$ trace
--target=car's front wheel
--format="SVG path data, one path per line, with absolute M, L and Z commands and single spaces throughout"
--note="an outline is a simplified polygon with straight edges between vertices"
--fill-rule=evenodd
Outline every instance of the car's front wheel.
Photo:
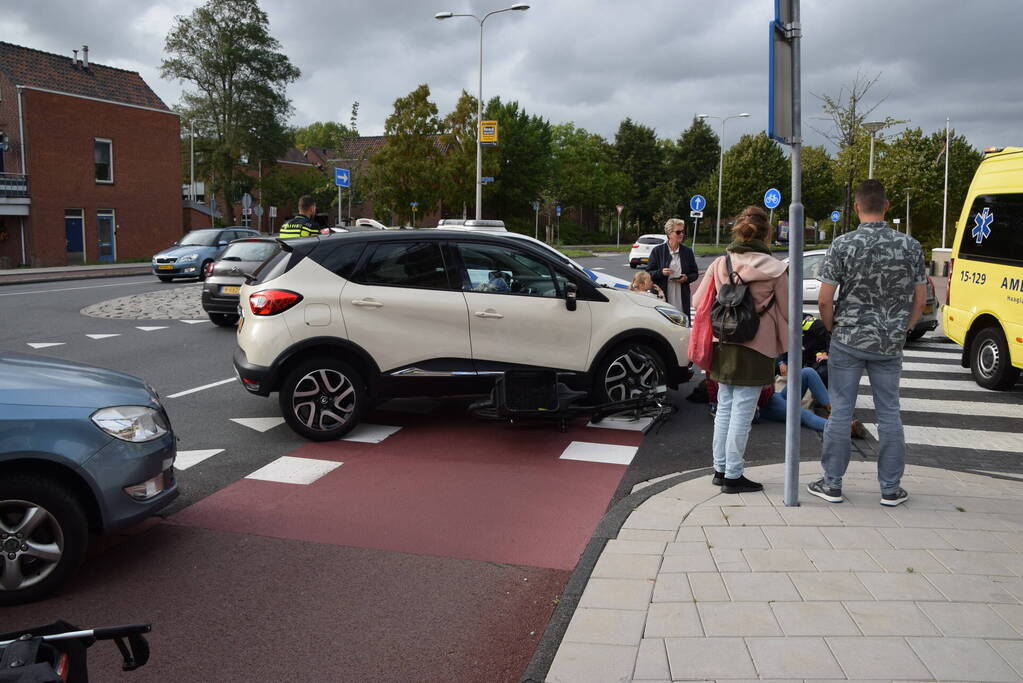
M 292 369 L 286 377 L 279 393 L 280 408 L 286 421 L 295 432 L 313 441 L 323 441 L 334 440 L 349 432 L 358 422 L 367 402 L 367 393 L 364 381 L 359 372 L 344 362 L 327 358 L 316 358 L 300 364 Z
M 990 326 L 978 332 L 972 343 L 970 353 L 970 367 L 975 380 L 980 386 L 989 389 L 1000 390 L 1007 389 L 1013 386 L 1019 378 L 1020 370 L 1012 366 L 1008 346 L 1004 335 L 998 326 Z
M 205 281 L 209 275 L 212 269 L 213 260 L 208 259 L 203 261 L 200 267 L 198 276 L 197 277 L 199 281 Z
M 0 605 L 14 605 L 37 600 L 49 594 L 70 577 L 83 560 L 88 542 L 88 526 L 82 505 L 72 492 L 57 482 L 36 476 L 13 475 L 0 478 L 0 591 Z
M 208 312 L 208 315 L 210 319 L 215 325 L 223 327 L 231 327 L 237 324 L 239 317 L 237 314 L 231 314 Z
M 633 342 L 618 346 L 609 353 L 596 368 L 593 391 L 594 399 L 598 402 L 620 401 L 638 397 L 652 391 L 656 391 L 665 384 L 667 375 L 665 362 L 659 353 L 648 345 L 637 342 Z

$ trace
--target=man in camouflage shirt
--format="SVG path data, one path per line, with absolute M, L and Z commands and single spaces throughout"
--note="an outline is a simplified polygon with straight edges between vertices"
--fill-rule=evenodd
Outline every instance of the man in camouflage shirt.
M 820 274 L 819 308 L 822 322 L 833 333 L 829 356 L 829 391 L 833 408 L 823 437 L 822 458 L 824 478 L 807 486 L 809 493 L 834 503 L 842 502 L 841 485 L 851 454 L 850 427 L 861 377 L 865 369 L 873 395 L 879 439 L 878 476 L 884 506 L 900 505 L 909 495 L 899 486 L 904 469 L 905 441 L 900 415 L 899 392 L 903 344 L 922 312 L 927 290 L 923 251 L 918 241 L 891 228 L 884 219 L 889 206 L 882 184 L 875 180 L 866 180 L 857 187 L 854 207 L 861 221 L 856 230 L 836 238 L 829 249 Z

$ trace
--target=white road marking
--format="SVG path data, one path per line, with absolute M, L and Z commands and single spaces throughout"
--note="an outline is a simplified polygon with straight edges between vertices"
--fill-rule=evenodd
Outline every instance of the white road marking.
M 182 319 L 184 320 L 180 320 L 180 322 L 188 324 L 196 324 L 200 323 L 209 322 L 209 320 L 207 319 L 193 320 L 195 319 Z
M 900 398 L 900 407 L 902 412 L 921 412 L 952 417 L 956 415 L 966 415 L 992 417 L 1023 418 L 1023 406 L 1013 404 L 912 398 Z M 874 401 L 871 395 L 861 395 L 857 397 L 856 408 L 874 409 Z
M 961 357 L 961 350 L 957 350 L 953 353 L 946 352 L 910 349 L 906 348 L 903 353 L 903 358 L 923 358 L 959 360 Z
M 602 271 L 606 269 L 603 267 L 594 267 L 590 269 L 596 271 Z
M 39 349 L 57 346 L 64 345 L 64 342 L 53 342 L 49 343 L 26 343 L 34 349 Z
M 629 416 L 610 416 L 597 423 L 590 421 L 586 426 L 596 428 L 613 429 L 642 432 L 653 422 L 652 418 L 646 417 L 637 420 Z
M 308 485 L 341 466 L 343 462 L 321 460 L 288 456 L 283 456 L 245 477 L 251 479 L 281 483 Z
M 141 282 L 130 282 L 87 286 L 62 288 L 47 290 L 36 290 L 23 292 L 1 293 L 0 297 L 35 294 L 42 294 L 47 293 L 80 290 L 118 286 L 126 286 L 152 284 L 152 282 L 148 280 Z
M 199 450 L 177 451 L 174 465 L 175 469 L 181 470 L 185 470 L 207 459 L 224 451 L 224 449 L 209 449 L 205 450 Z
M 265 432 L 278 426 L 285 422 L 284 418 L 280 417 L 264 417 L 262 418 L 232 418 L 231 421 L 259 432 Z
M 137 329 L 148 332 L 148 331 L 152 331 L 164 329 L 167 329 L 167 326 L 137 326 Z
M 961 367 L 961 365 L 953 364 L 903 362 L 903 371 L 919 371 L 934 372 L 957 373 L 971 373 L 970 369 Z M 935 380 L 934 381 L 939 382 L 942 380 Z
M 561 454 L 560 459 L 623 465 L 629 465 L 634 457 L 638 449 L 636 447 L 574 441 Z
M 225 384 L 236 381 L 236 377 L 223 380 L 208 384 L 169 395 L 167 398 L 175 398 L 195 393 L 207 389 Z
M 986 430 L 974 430 L 919 426 L 904 426 L 904 430 L 906 443 L 924 445 L 1018 453 L 1023 452 L 1023 434 L 1012 432 L 1001 432 Z M 879 437 L 876 424 L 864 424 L 875 439 Z
M 929 378 L 910 378 L 902 377 L 900 380 L 900 388 L 925 389 L 932 389 L 938 391 L 982 391 L 986 392 L 991 391 L 982 387 L 971 380 L 952 380 Z M 861 378 L 860 385 L 863 386 L 869 385 L 869 379 L 865 374 Z
M 941 350 L 953 353 L 962 353 L 962 347 L 952 343 L 916 343 L 910 342 L 905 348 L 905 350 L 921 349 L 936 350 Z
M 87 334 L 86 336 L 94 340 L 99 340 L 119 336 L 121 336 L 120 333 L 113 334 L 112 332 L 107 334 Z
M 379 443 L 400 430 L 400 426 L 375 425 L 362 423 L 354 427 L 348 434 L 340 439 L 346 441 L 366 443 Z

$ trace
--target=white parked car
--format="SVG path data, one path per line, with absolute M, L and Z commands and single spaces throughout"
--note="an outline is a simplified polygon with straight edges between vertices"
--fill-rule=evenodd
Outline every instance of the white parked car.
M 491 390 L 496 376 L 509 369 L 554 369 L 569 387 L 588 391 L 595 403 L 630 398 L 663 385 L 675 388 L 693 375 L 686 356 L 689 333 L 678 310 L 641 293 L 599 287 L 582 272 L 532 242 L 490 232 L 423 230 L 398 232 L 368 231 L 275 242 L 277 249 L 241 290 L 241 311 L 234 365 L 244 387 L 252 393 L 265 396 L 278 391 L 281 412 L 294 431 L 313 440 L 333 440 L 348 432 L 375 401 L 398 396 L 486 394 Z
M 667 236 L 663 234 L 644 234 L 639 237 L 633 245 L 630 251 L 629 260 L 630 267 L 634 269 L 640 266 L 644 266 L 648 263 L 650 254 L 655 246 L 667 242 Z

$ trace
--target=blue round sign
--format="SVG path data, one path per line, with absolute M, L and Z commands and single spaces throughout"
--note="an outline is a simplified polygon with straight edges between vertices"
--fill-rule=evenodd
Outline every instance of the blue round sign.
M 836 223 L 840 220 L 841 216 L 841 212 L 837 210 L 835 210 L 830 214 L 830 218 L 832 222 L 836 222 Z
M 781 194 L 776 188 L 771 188 L 764 194 L 764 204 L 768 209 L 773 209 L 780 205 L 781 201 Z
M 692 211 L 701 211 L 705 208 L 707 203 L 705 198 L 701 195 L 697 194 L 692 197 L 690 201 L 690 207 Z
M 560 217 L 562 210 L 560 203 L 559 205 L 556 205 L 556 214 L 559 218 Z

